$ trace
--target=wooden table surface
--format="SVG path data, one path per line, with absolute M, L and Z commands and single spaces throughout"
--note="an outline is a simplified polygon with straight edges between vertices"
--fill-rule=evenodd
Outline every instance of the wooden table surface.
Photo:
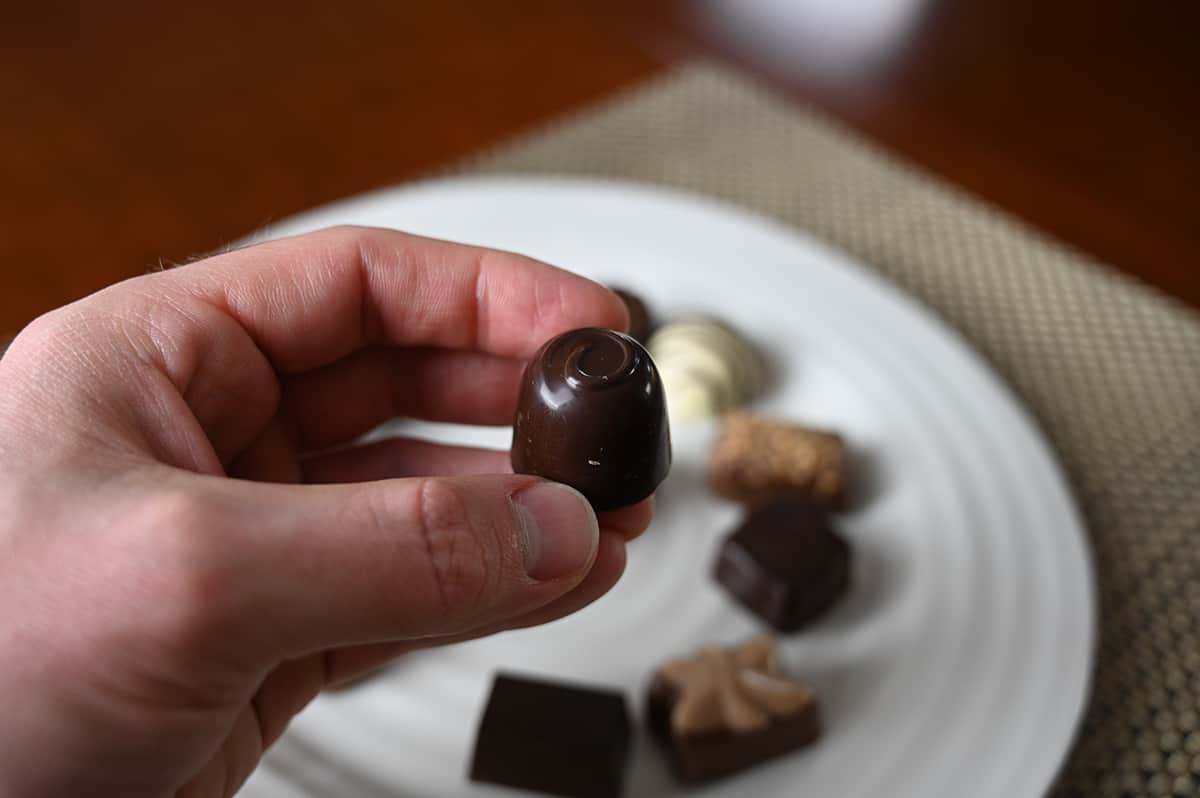
M 164 3 L 137 1 L 0 3 L 0 264 L 8 284 L 0 296 L 0 333 L 18 329 L 39 313 L 163 262 L 189 259 L 292 212 L 414 176 L 700 55 L 728 60 L 841 119 L 891 150 L 1200 308 L 1200 4 L 1178 0 L 512 0 Z

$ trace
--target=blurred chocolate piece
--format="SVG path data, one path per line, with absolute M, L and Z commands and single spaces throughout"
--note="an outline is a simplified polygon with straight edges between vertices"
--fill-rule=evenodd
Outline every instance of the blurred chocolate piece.
M 792 424 L 770 421 L 743 411 L 726 415 L 717 443 L 710 456 L 708 475 L 710 485 L 717 494 L 735 501 L 755 505 L 776 497 L 791 496 L 804 499 L 815 506 L 831 510 L 844 510 L 848 502 L 848 455 L 842 438 L 836 434 Z
M 672 322 L 657 329 L 647 345 L 660 370 L 667 395 L 668 408 L 673 420 L 684 421 L 718 415 L 746 403 L 758 395 L 764 389 L 766 370 L 762 356 L 749 342 L 728 325 L 715 319 L 701 317 Z
M 647 695 L 647 722 L 653 734 L 670 747 L 672 768 L 680 781 L 691 784 L 713 780 L 808 745 L 820 737 L 821 725 L 818 705 L 810 689 L 783 673 L 776 643 L 770 638 L 760 638 L 733 649 L 707 648 L 693 657 L 668 661 L 656 671 Z
M 826 610 L 848 589 L 850 574 L 850 552 L 848 544 L 830 525 L 824 513 L 795 498 L 776 499 L 752 511 L 739 528 L 723 542 L 714 569 L 714 578 L 741 604 L 780 632 L 792 632 L 802 627 Z
M 648 309 L 644 301 L 637 295 L 623 288 L 615 288 L 610 289 L 620 297 L 627 307 L 630 319 L 629 335 L 644 345 L 648 339 L 653 326 Z
M 617 798 L 621 795 L 630 749 L 631 729 L 625 699 L 621 693 L 500 674 L 495 679 L 477 735 L 470 773 L 470 779 L 574 798 Z
M 647 351 L 630 336 L 610 330 L 587 328 L 567 332 L 546 343 L 524 370 L 513 432 L 512 463 L 515 473 L 532 474 L 570 485 L 585 495 L 597 511 L 611 510 L 636 503 L 652 494 L 666 476 L 671 462 L 670 438 L 663 390 L 657 370 Z

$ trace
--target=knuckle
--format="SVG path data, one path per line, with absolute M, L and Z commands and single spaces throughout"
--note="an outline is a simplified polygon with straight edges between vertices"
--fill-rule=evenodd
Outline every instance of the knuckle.
M 428 479 L 422 481 L 416 492 L 417 507 L 414 514 L 428 578 L 440 603 L 441 610 L 451 616 L 472 614 L 481 604 L 492 586 L 495 575 L 490 565 L 494 560 L 486 531 L 475 528 L 465 498 L 457 487 L 444 481 Z
M 335 239 L 347 239 L 354 240 L 369 233 L 373 229 L 367 226 L 358 225 L 350 223 L 339 223 L 325 228 L 325 234 Z
M 30 321 L 20 332 L 15 340 L 21 342 L 29 342 L 33 341 L 44 342 L 53 338 L 61 322 L 63 312 L 61 308 L 43 314 Z
M 59 308 L 43 314 L 27 324 L 10 343 L 5 356 L 9 361 L 23 357 L 27 359 L 31 356 L 38 357 L 53 349 L 70 329 L 66 308 Z
M 343 224 L 328 228 L 320 233 L 328 250 L 332 255 L 329 259 L 331 263 L 353 271 L 359 271 L 371 260 L 373 255 L 380 246 L 380 234 L 377 229 L 361 226 Z
M 152 616 L 157 619 L 161 632 L 176 644 L 186 647 L 212 641 L 214 632 L 230 617 L 226 611 L 236 588 L 236 579 L 221 553 L 226 547 L 220 543 L 225 523 L 219 510 L 211 500 L 188 491 L 167 490 L 149 499 L 142 506 L 138 545 L 142 548 L 136 559 L 136 578 Z
M 168 489 L 158 492 L 142 502 L 140 526 L 150 548 L 161 558 L 186 555 L 194 539 L 211 522 L 213 514 L 208 502 L 191 491 Z

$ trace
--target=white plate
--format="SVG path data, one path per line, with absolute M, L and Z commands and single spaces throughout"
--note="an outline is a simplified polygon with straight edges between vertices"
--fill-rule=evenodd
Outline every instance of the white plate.
M 776 362 L 779 377 L 761 410 L 842 430 L 871 467 L 870 501 L 841 522 L 856 555 L 851 594 L 812 628 L 785 639 L 788 665 L 814 685 L 823 703 L 827 732 L 817 745 L 708 788 L 709 796 L 963 796 L 1008 798 L 1039 795 L 1048 787 L 1070 743 L 1088 688 L 1096 608 L 1084 530 L 1051 452 L 1026 413 L 977 356 L 919 307 L 846 257 L 794 231 L 728 206 L 660 189 L 595 181 L 513 178 L 440 181 L 377 193 L 305 214 L 268 231 L 272 237 L 343 222 L 377 225 L 514 250 L 638 291 L 661 316 L 700 311 L 722 315 L 759 342 Z M 473 784 L 465 778 L 476 726 L 495 669 L 553 675 L 623 689 L 637 713 L 648 672 L 660 661 L 710 642 L 743 640 L 760 628 L 721 594 L 707 576 L 716 545 L 739 513 L 705 491 L 701 470 L 711 425 L 674 428 L 676 459 L 653 528 L 630 548 L 628 573 L 611 593 L 584 611 L 554 624 L 408 657 L 382 676 L 348 692 L 323 696 L 301 714 L 242 793 L 253 798 L 503 796 L 512 791 Z M 659 751 L 640 734 L 626 796 L 678 796 Z M 417 432 L 507 447 L 507 431 L 422 426 Z

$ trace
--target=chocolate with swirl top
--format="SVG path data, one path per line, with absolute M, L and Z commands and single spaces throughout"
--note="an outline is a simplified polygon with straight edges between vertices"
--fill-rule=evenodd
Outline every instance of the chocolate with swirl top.
M 569 331 L 547 342 L 524 369 L 513 432 L 512 463 L 515 473 L 533 474 L 570 485 L 585 495 L 598 512 L 631 505 L 651 495 L 668 473 L 671 458 L 669 432 L 663 390 L 656 367 L 645 349 L 630 336 L 610 330 L 587 328 Z
M 706 648 L 694 657 L 668 661 L 657 670 L 648 695 L 647 720 L 653 733 L 671 747 L 671 763 L 678 778 L 685 783 L 697 783 L 719 778 L 811 743 L 820 735 L 820 720 L 817 702 L 809 689 L 782 672 L 775 640 L 764 636 L 734 649 Z

